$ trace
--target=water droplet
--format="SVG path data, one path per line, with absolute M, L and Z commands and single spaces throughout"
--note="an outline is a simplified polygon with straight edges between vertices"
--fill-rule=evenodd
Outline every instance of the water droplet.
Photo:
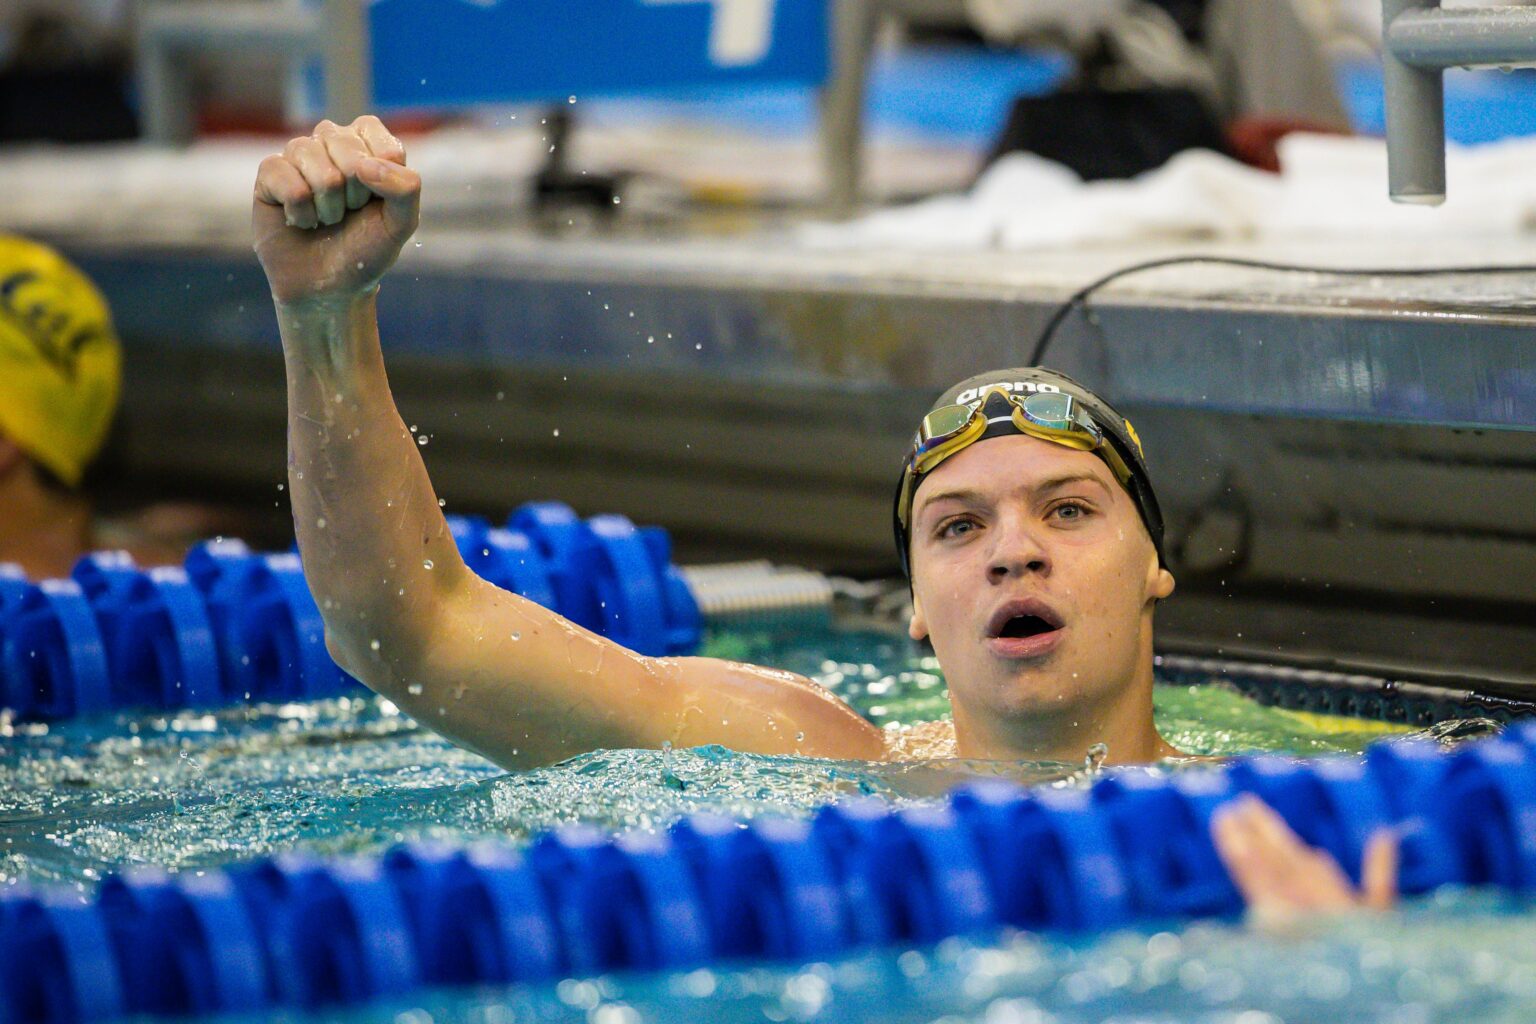
M 573 670 L 583 675 L 594 676 L 601 670 L 606 651 L 605 644 L 595 642 L 572 631 L 567 634 L 567 655 L 568 663 Z
M 519 641 L 521 638 L 521 634 L 519 631 L 515 631 L 510 634 L 510 639 L 514 641 Z
M 1089 772 L 1096 772 L 1100 769 L 1108 755 L 1108 745 L 1100 741 L 1091 745 L 1087 750 L 1084 765 L 1085 770 Z
M 370 643 L 370 649 L 376 652 L 380 650 L 381 646 L 379 639 L 373 639 Z
M 427 435 L 423 434 L 418 437 L 418 442 L 419 446 L 426 446 L 429 442 Z
M 795 738 L 797 742 L 804 742 L 805 738 L 805 733 L 802 731 L 797 732 Z
M 434 569 L 434 563 L 431 559 L 427 559 L 423 561 L 423 565 L 424 569 L 429 570 Z
M 618 206 L 621 202 L 620 196 L 616 195 L 613 198 L 613 203 Z
M 554 428 L 552 432 L 552 436 L 556 437 L 560 437 L 560 432 L 559 428 Z
M 321 530 L 325 529 L 327 525 L 327 521 L 323 518 L 317 518 L 316 523 L 316 527 Z
M 424 690 L 423 684 L 418 683 L 413 683 L 408 686 L 408 692 L 414 696 L 418 696 L 422 694 Z
M 655 339 L 654 335 L 652 335 L 647 337 L 647 344 L 655 344 Z
M 568 104 L 574 104 L 577 102 L 577 98 L 574 94 L 568 97 Z
M 446 505 L 446 500 L 442 498 L 438 498 L 438 504 L 440 508 L 444 508 Z
M 696 343 L 695 345 L 695 349 L 698 350 L 702 350 L 702 343 Z
M 357 261 L 355 265 L 356 269 L 361 270 L 364 268 L 364 263 L 361 261 Z

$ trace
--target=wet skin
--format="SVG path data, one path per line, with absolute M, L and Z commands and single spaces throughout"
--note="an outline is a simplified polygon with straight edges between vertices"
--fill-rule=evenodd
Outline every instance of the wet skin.
M 1132 500 L 1099 457 L 1021 434 L 981 440 L 950 457 L 928 474 L 915 496 L 911 549 L 914 596 L 911 636 L 931 641 L 950 685 L 958 752 L 983 751 L 990 757 L 1043 757 L 1072 761 L 1094 742 L 1107 742 L 1114 761 L 1143 761 L 1179 754 L 1154 731 L 1151 714 L 1153 613 L 1156 601 L 1172 594 L 1174 578 L 1162 567 Z

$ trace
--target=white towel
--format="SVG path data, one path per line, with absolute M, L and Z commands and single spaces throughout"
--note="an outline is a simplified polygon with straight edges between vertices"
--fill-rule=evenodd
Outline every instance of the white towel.
M 1450 200 L 1436 208 L 1395 204 L 1388 199 L 1385 146 L 1382 140 L 1293 133 L 1280 143 L 1282 173 L 1270 175 L 1209 151 L 1186 151 L 1157 169 L 1128 180 L 1084 182 L 1066 168 L 1028 153 L 1009 154 L 990 167 L 967 194 L 936 197 L 907 207 L 884 210 L 844 224 L 809 224 L 801 233 L 802 242 L 813 248 L 905 248 L 913 250 L 1018 250 L 1136 240 L 1284 238 L 1410 234 L 1414 236 L 1513 235 L 1536 230 L 1536 140 L 1521 138 L 1477 147 L 1451 147 L 1447 153 Z

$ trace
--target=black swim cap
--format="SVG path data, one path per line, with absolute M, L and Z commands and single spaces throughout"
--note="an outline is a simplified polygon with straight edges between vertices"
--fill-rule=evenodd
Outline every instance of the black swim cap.
M 1125 485 L 1136 506 L 1158 555 L 1159 563 L 1165 566 L 1163 518 L 1150 479 L 1140 441 L 1131 423 L 1102 398 L 1065 374 L 1043 367 L 1027 367 L 990 371 L 970 377 L 950 387 L 930 407 L 929 412 L 948 406 L 973 404 L 990 388 L 999 387 L 1013 394 L 1047 392 L 1057 392 L 1069 395 L 1090 415 L 1130 472 L 1130 478 Z M 910 577 L 909 530 L 903 523 L 903 512 L 910 516 L 910 510 L 901 507 L 908 456 L 897 484 L 893 513 L 895 539 L 904 573 Z M 978 441 L 1019 431 L 1011 422 L 992 423 Z M 908 497 L 915 504 L 916 493 L 926 475 L 917 477 Z

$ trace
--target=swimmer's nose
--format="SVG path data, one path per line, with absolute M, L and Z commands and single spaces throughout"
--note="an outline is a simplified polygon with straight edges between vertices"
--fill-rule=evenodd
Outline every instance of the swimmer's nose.
M 993 528 L 993 546 L 988 567 L 988 581 L 995 584 L 1022 576 L 1048 576 L 1050 568 L 1048 554 L 1035 533 L 1021 517 L 1005 516 Z

